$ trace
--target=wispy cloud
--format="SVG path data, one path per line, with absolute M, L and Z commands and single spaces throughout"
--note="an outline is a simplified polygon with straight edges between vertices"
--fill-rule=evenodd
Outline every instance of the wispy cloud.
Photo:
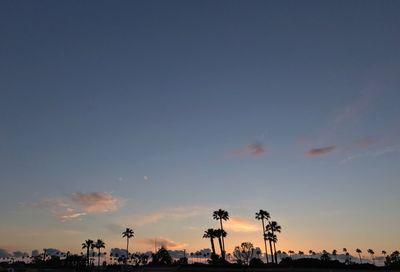
M 85 212 L 90 213 L 105 213 L 115 211 L 120 207 L 121 207 L 122 203 L 121 199 L 117 198 L 113 196 L 110 193 L 102 192 L 82 193 L 76 192 L 78 193 L 73 193 L 70 197 L 70 199 L 78 204 Z
M 138 241 L 138 242 L 143 244 L 146 246 L 152 246 L 156 245 L 158 247 L 163 247 L 167 249 L 181 249 L 187 246 L 187 244 L 186 243 L 182 243 L 176 242 L 167 238 L 162 238 L 158 237 L 156 238 L 149 238 Z
M 137 226 L 141 226 L 158 222 L 166 219 L 169 220 L 177 220 L 189 218 L 198 216 L 198 215 L 210 213 L 210 210 L 202 207 L 178 207 L 174 208 L 170 208 L 143 215 L 138 216 L 134 218 L 135 224 Z
M 242 218 L 238 217 L 231 217 L 229 221 L 226 224 L 225 222 L 226 228 L 226 229 L 231 231 L 234 232 L 244 232 L 248 233 L 251 232 L 255 232 L 259 230 L 259 226 L 258 226 L 254 223 Z
M 33 206 L 48 210 L 56 217 L 62 221 L 77 220 L 81 220 L 85 216 L 89 214 L 95 214 L 113 212 L 117 210 L 122 206 L 124 201 L 120 198 L 112 195 L 106 192 L 95 192 L 83 193 L 77 192 L 65 197 L 49 198 L 42 199 L 39 203 L 34 203 Z
M 340 162 L 340 164 L 344 164 L 354 160 L 365 158 L 376 158 L 391 153 L 396 153 L 400 152 L 400 145 L 393 145 L 389 146 L 386 146 L 360 153 L 348 156 Z
M 336 148 L 336 146 L 325 146 L 327 147 L 313 148 L 311 149 L 306 152 L 306 155 L 311 157 L 324 156 L 329 154 L 333 152 Z
M 252 143 L 247 145 L 246 147 L 233 151 L 232 154 L 234 157 L 243 156 L 260 157 L 266 154 L 267 150 L 266 151 L 266 147 L 264 144 L 256 142 L 257 143 Z

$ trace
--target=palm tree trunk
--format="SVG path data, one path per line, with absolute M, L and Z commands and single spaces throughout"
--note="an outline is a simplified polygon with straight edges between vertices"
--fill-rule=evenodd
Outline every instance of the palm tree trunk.
M 270 239 L 269 241 L 270 246 L 271 258 L 273 264 L 274 262 L 274 257 L 272 243 Z
M 213 255 L 216 255 L 214 242 L 212 237 L 211 239 L 210 237 L 211 244 Z
M 220 247 L 221 255 L 222 257 L 223 255 L 223 250 L 221 238 L 222 237 L 218 237 Z
M 273 241 L 274 249 L 275 263 L 278 264 L 277 258 L 276 247 L 276 243 L 274 242 Z
M 225 261 L 225 249 L 224 238 L 222 235 L 222 247 L 223 251 L 221 253 L 222 256 Z M 221 231 L 223 232 L 222 217 L 220 220 Z
M 98 258 L 98 266 L 100 266 L 100 249 L 99 247 Z
M 263 235 L 265 250 L 266 262 L 269 263 L 267 248 L 267 245 L 266 240 L 264 234 L 265 236 L 265 225 L 263 217 L 262 219 Z
M 359 252 L 360 265 L 362 263 L 361 256 Z
M 90 258 L 89 254 L 90 256 L 89 251 L 89 247 L 87 247 L 87 263 L 89 267 L 90 263 L 90 259 L 88 258 Z
M 127 247 L 126 252 L 127 256 L 126 254 L 126 261 L 128 259 L 129 251 L 128 252 L 129 248 L 129 239 L 127 236 Z

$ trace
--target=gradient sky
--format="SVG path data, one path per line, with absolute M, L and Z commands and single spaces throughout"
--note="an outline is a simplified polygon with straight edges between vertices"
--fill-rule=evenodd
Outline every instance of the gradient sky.
M 232 218 L 225 224 L 229 234 L 226 243 L 228 251 L 245 240 L 261 246 L 261 224 L 253 218 L 258 209 L 265 209 L 283 226 L 277 249 L 306 250 L 372 248 L 377 252 L 395 250 L 399 246 L 400 164 L 400 1 L 91 1 L 0 1 L 0 249 L 29 251 L 49 247 L 80 252 L 82 240 L 103 238 L 108 248 L 125 246 L 120 233 L 128 226 L 136 231 L 131 250 L 153 250 L 155 237 L 171 249 L 195 250 L 209 246 L 209 241 L 201 238 L 205 229 L 218 226 L 211 213 L 220 208 L 227 210 Z

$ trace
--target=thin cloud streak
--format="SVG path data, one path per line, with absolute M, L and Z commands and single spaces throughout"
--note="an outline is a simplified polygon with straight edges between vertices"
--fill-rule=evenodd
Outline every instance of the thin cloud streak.
M 336 148 L 336 146 L 325 146 L 327 147 L 315 148 L 311 149 L 306 152 L 306 155 L 311 157 L 324 156 L 329 154 L 333 152 Z
M 210 209 L 201 207 L 179 207 L 175 208 L 171 208 L 158 211 L 144 215 L 138 216 L 134 218 L 135 226 L 142 226 L 155 223 L 166 220 L 176 220 L 185 219 L 201 215 L 205 215 L 210 213 Z

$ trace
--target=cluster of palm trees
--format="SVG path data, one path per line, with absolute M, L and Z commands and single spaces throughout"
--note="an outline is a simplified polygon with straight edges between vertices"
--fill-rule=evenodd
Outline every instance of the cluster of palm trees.
M 213 212 L 213 219 L 218 220 L 220 224 L 220 228 L 218 229 L 214 229 L 210 228 L 205 231 L 203 237 L 204 238 L 209 238 L 210 240 L 212 251 L 212 257 L 213 257 L 217 256 L 215 248 L 214 239 L 218 238 L 219 245 L 220 249 L 221 256 L 225 261 L 225 255 L 226 255 L 224 239 L 227 235 L 227 233 L 223 228 L 223 222 L 221 221 L 225 221 L 229 220 L 229 213 L 224 210 L 220 209 L 218 210 Z
M 261 220 L 262 224 L 262 232 L 264 243 L 266 260 L 269 264 L 269 260 L 267 246 L 267 241 L 269 242 L 271 257 L 271 262 L 277 264 L 278 262 L 277 256 L 276 245 L 277 241 L 278 241 L 276 233 L 280 233 L 281 231 L 281 227 L 276 221 L 272 221 L 270 220 L 271 218 L 269 212 L 260 209 L 257 213 L 256 211 L 255 217 L 257 220 Z
M 105 246 L 105 242 L 101 239 L 97 239 L 97 241 L 94 241 L 90 239 L 89 239 L 82 243 L 82 249 L 86 249 L 86 259 L 87 265 L 90 265 L 90 250 L 98 249 L 97 257 L 98 255 L 98 266 L 100 266 L 101 249 L 106 247 Z M 126 229 L 122 234 L 122 238 L 126 238 L 127 242 L 126 251 L 126 258 L 128 258 L 129 254 L 129 239 L 133 237 L 134 237 L 134 233 L 132 229 L 130 228 L 126 228 Z M 43 254 L 46 254 L 46 250 L 45 253 Z
M 100 265 L 100 261 L 101 251 L 102 248 L 105 248 L 105 243 L 103 240 L 99 239 L 96 240 L 98 241 L 94 241 L 90 239 L 89 239 L 82 243 L 82 249 L 86 249 L 87 253 L 86 252 L 87 264 L 88 266 L 90 263 L 90 250 L 98 249 L 98 265 Z

